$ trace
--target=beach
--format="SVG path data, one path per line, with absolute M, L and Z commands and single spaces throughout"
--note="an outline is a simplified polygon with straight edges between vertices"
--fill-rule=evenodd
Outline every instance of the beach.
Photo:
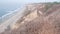
M 7 20 L 4 21 L 0 26 L 0 33 L 4 31 L 6 28 L 7 30 L 7 26 L 11 26 L 12 28 L 12 25 L 16 23 L 16 21 L 22 17 L 23 15 L 24 9 L 22 9 L 23 11 L 18 10 L 15 15 L 14 15 Z

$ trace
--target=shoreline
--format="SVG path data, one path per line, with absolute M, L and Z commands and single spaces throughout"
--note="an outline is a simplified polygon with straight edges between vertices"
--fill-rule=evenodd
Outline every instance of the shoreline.
M 0 26 L 0 33 L 5 31 L 5 28 L 6 30 L 9 25 L 11 29 L 13 24 L 14 25 L 17 21 L 19 19 L 23 16 L 24 9 L 21 10 L 18 10 L 18 13 L 16 10 L 17 13 L 13 16 L 7 20 L 3 22 Z

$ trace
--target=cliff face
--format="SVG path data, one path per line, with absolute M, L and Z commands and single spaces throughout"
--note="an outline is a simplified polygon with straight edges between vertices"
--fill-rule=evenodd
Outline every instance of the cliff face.
M 16 24 L 12 26 L 12 30 L 3 32 L 2 34 L 60 34 L 60 4 L 44 4 L 44 3 L 43 4 L 31 4 L 26 6 L 26 10 L 25 11 L 27 11 L 25 12 L 27 14 L 23 16 L 21 19 L 20 19 L 16 22 Z M 26 12 L 27 12 L 27 13 Z

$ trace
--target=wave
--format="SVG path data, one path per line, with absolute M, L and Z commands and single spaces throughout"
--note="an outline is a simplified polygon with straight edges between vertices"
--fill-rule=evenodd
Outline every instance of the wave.
M 11 12 L 6 14 L 1 17 L 0 18 L 0 23 L 5 22 L 3 21 L 7 20 L 13 16 L 17 13 L 19 9 L 12 11 Z
M 0 18 L 0 23 L 1 23 L 7 20 L 16 14 L 17 12 L 22 11 L 20 10 L 24 7 L 22 5 L 21 7 L 13 11 L 8 11 L 10 12 L 6 14 L 1 17 Z

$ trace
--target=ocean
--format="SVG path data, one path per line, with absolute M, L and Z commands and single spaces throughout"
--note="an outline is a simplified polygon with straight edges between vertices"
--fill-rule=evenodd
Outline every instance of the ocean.
M 21 8 L 22 4 L 16 4 L 12 3 L 14 4 L 0 4 L 0 17 L 1 17 L 6 14 L 12 12 L 17 9 L 20 8 Z
M 14 4 L 0 4 L 0 23 L 8 19 L 10 18 L 8 17 L 14 16 L 13 15 L 15 11 L 15 13 L 19 11 L 16 10 L 20 10 L 22 6 L 23 8 L 24 4 L 18 4 L 12 3 Z M 11 16 L 9 16 L 9 15 L 10 15 Z

